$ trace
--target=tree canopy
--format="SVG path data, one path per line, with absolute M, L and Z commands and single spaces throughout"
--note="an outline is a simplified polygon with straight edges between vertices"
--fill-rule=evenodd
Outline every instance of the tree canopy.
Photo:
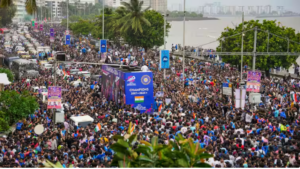
M 289 52 L 300 52 L 300 33 L 295 34 L 295 29 L 277 25 L 276 20 L 264 20 L 263 22 L 259 22 L 259 20 L 252 20 L 244 22 L 244 31 L 246 31 L 256 27 L 258 28 L 257 35 L 257 39 L 256 52 L 267 52 L 267 48 L 269 52 L 287 52 L 289 49 Z M 241 24 L 234 28 L 226 28 L 219 38 L 220 44 L 217 49 L 217 51 L 230 52 L 241 52 L 241 35 L 231 36 L 242 32 L 242 24 Z M 298 56 L 271 56 L 268 55 L 264 56 L 256 56 L 256 68 L 268 72 L 270 68 L 281 67 L 288 69 L 296 60 Z M 243 52 L 253 52 L 254 46 L 254 29 L 245 33 L 244 34 L 244 39 Z M 236 65 L 240 65 L 241 60 L 240 56 L 222 56 L 222 61 Z M 252 62 L 253 56 L 243 56 L 243 64 L 247 64 L 248 66 L 252 67 Z M 269 37 L 269 48 L 268 45 L 268 33 L 264 31 L 268 31 L 271 33 Z M 290 43 L 288 44 L 288 38 Z M 222 44 L 222 50 L 221 47 L 221 42 Z
M 168 145 L 162 144 L 159 142 L 159 138 L 156 136 L 152 136 L 150 142 L 142 140 L 137 145 L 137 134 L 130 133 L 132 126 L 130 122 L 127 133 L 123 136 L 116 135 L 112 137 L 117 141 L 110 147 L 115 153 L 111 166 L 117 166 L 121 168 L 128 168 L 132 167 L 145 168 L 170 168 L 168 167 L 175 168 L 179 167 L 188 168 L 194 168 L 212 167 L 205 162 L 206 158 L 214 157 L 206 152 L 206 150 L 201 148 L 199 142 L 194 144 L 192 138 L 184 139 L 179 133 L 175 140 L 170 140 Z
M 27 13 L 31 15 L 35 12 L 37 11 L 37 9 L 36 0 L 26 0 L 25 3 L 25 8 Z M 14 6 L 13 4 L 13 0 L 0 0 L 0 13 L 1 11 L 2 13 L 5 9 L 9 9 L 9 8 Z M 0 16 L 2 16 L 4 15 L 1 15 L 1 12 L 0 14 Z
M 141 10 L 142 1 L 136 0 L 131 0 L 130 3 L 122 3 L 125 5 L 114 10 L 110 8 L 105 8 L 104 12 L 105 24 L 105 39 L 113 40 L 116 44 L 120 44 L 120 39 L 122 39 L 128 44 L 132 46 L 145 48 L 146 50 L 155 46 L 160 46 L 164 44 L 164 20 L 163 16 L 159 13 L 153 10 Z M 96 16 L 89 19 L 84 19 L 80 17 L 71 16 L 70 19 L 69 27 L 75 35 L 79 35 L 79 34 L 87 36 L 91 33 L 94 38 L 102 39 L 102 11 L 100 15 Z M 168 22 L 166 25 L 166 33 L 168 33 L 171 26 Z M 66 20 L 62 20 L 62 25 L 66 26 Z M 72 21 L 71 17 L 76 18 L 76 20 Z
M 124 36 L 125 41 L 134 46 L 140 46 L 146 49 L 152 48 L 154 46 L 160 46 L 164 44 L 164 20 L 163 16 L 159 13 L 153 10 L 149 10 L 151 11 L 146 11 L 144 15 L 147 20 L 151 23 L 151 26 L 150 26 L 143 24 L 142 26 L 143 32 L 138 32 L 128 31 Z M 167 33 L 166 31 L 167 34 L 170 27 L 171 27 L 169 23 L 167 23 L 166 27 Z
M 9 69 L 1 68 L 0 69 L 0 73 L 4 73 L 7 74 L 8 79 L 11 83 L 12 82 L 14 81 L 14 75 Z
M 184 16 L 184 12 L 182 11 L 168 11 L 169 17 L 182 17 Z M 203 14 L 199 13 L 201 14 L 197 14 L 196 12 L 190 12 L 186 11 L 185 16 L 188 17 L 199 17 L 199 18 L 203 17 Z
M 12 20 L 15 15 L 16 11 L 16 7 L 12 5 L 11 6 L 5 7 L 0 7 L 0 27 L 6 27 L 4 26 L 8 25 L 12 23 Z M 0 2 L 2 2 L 1 0 Z
M 133 31 L 134 31 L 136 34 L 138 30 L 141 33 L 143 33 L 142 25 L 144 24 L 148 26 L 151 26 L 151 24 L 144 15 L 144 12 L 148 10 L 149 8 L 144 9 L 146 10 L 142 10 L 143 2 L 144 1 L 136 0 L 130 0 L 130 2 L 121 2 L 121 4 L 126 8 L 123 8 L 126 12 L 125 16 L 124 16 L 117 21 L 120 22 L 122 26 L 121 29 L 122 32 Z
M 87 36 L 91 33 L 91 31 L 94 27 L 94 25 L 90 22 L 92 21 L 80 19 L 79 20 L 76 24 L 72 24 L 70 25 L 71 29 L 72 30 L 74 34 L 79 35 L 79 34 Z
M 0 100 L 1 106 L 0 111 L 2 111 L 5 113 L 2 116 L 5 120 L 6 121 L 11 125 L 19 120 L 23 118 L 27 118 L 29 116 L 28 115 L 32 114 L 37 110 L 39 105 L 38 104 L 35 97 L 30 94 L 30 92 L 26 91 L 21 91 L 23 92 L 19 94 L 17 91 L 11 90 L 5 90 L 0 93 Z

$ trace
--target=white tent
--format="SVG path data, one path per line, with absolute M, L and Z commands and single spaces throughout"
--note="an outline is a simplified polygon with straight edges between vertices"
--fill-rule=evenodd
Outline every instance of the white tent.
M 12 82 L 9 82 L 8 78 L 6 73 L 0 73 L 0 84 L 8 85 Z

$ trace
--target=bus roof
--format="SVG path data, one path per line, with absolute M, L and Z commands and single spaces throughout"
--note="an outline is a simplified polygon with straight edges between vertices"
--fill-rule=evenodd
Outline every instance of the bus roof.
M 70 117 L 71 120 L 77 123 L 80 122 L 91 122 L 89 121 L 93 122 L 95 120 L 93 118 L 87 115 L 83 115 L 85 116 L 76 116 Z

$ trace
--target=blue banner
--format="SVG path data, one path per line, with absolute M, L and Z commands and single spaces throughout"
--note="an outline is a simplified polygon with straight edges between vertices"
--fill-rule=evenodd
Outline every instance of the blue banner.
M 106 53 L 107 51 L 107 40 L 100 40 L 100 49 L 101 53 Z
M 229 84 L 227 83 L 223 83 L 223 87 L 229 87 Z
M 70 35 L 66 35 L 65 45 L 66 43 L 66 45 L 70 45 Z
M 54 29 L 52 28 L 50 28 L 50 37 L 54 37 Z
M 153 86 L 153 76 L 152 72 L 134 72 L 130 73 L 125 73 L 124 77 L 125 85 L 125 94 L 126 104 L 129 105 L 135 109 L 140 111 L 142 113 L 149 113 L 153 112 L 154 105 Z
M 169 62 L 170 56 L 169 50 L 161 50 L 160 53 L 160 68 L 163 69 L 167 69 L 169 68 L 170 60 Z

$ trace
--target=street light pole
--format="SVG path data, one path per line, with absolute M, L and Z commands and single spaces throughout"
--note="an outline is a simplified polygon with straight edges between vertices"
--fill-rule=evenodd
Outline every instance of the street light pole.
M 244 12 L 242 12 L 242 40 L 241 44 L 242 42 L 241 47 L 241 70 L 240 85 L 240 106 L 242 109 L 242 87 L 243 71 L 243 49 L 244 33 Z
M 52 23 L 53 21 L 53 1 L 51 1 L 51 26 L 54 24 Z
M 268 29 L 268 39 L 267 48 L 267 52 L 269 52 L 269 41 L 270 33 Z
M 257 27 L 255 27 L 254 40 L 254 46 L 253 57 L 253 61 L 252 70 L 255 71 L 255 67 L 256 57 L 256 53 L 257 39 Z
M 104 10 L 105 0 L 103 0 L 103 10 L 102 23 L 102 38 L 104 41 L 104 21 L 105 23 L 104 18 Z
M 182 71 L 183 75 L 183 86 L 184 88 L 185 79 L 184 81 L 185 75 L 185 71 L 184 73 L 185 69 L 185 48 L 184 50 L 185 42 L 185 11 L 186 13 L 185 8 L 185 1 L 187 0 L 184 0 L 184 11 L 183 26 L 183 73 Z
M 69 14 L 68 9 L 69 1 L 67 0 L 67 29 L 68 31 L 69 23 Z
M 41 5 L 41 11 L 40 20 L 41 24 L 43 20 L 43 9 L 42 11 L 43 5 Z
M 166 50 L 166 18 L 167 12 L 165 8 L 164 21 L 164 50 Z M 166 69 L 164 69 L 164 79 L 166 79 Z

